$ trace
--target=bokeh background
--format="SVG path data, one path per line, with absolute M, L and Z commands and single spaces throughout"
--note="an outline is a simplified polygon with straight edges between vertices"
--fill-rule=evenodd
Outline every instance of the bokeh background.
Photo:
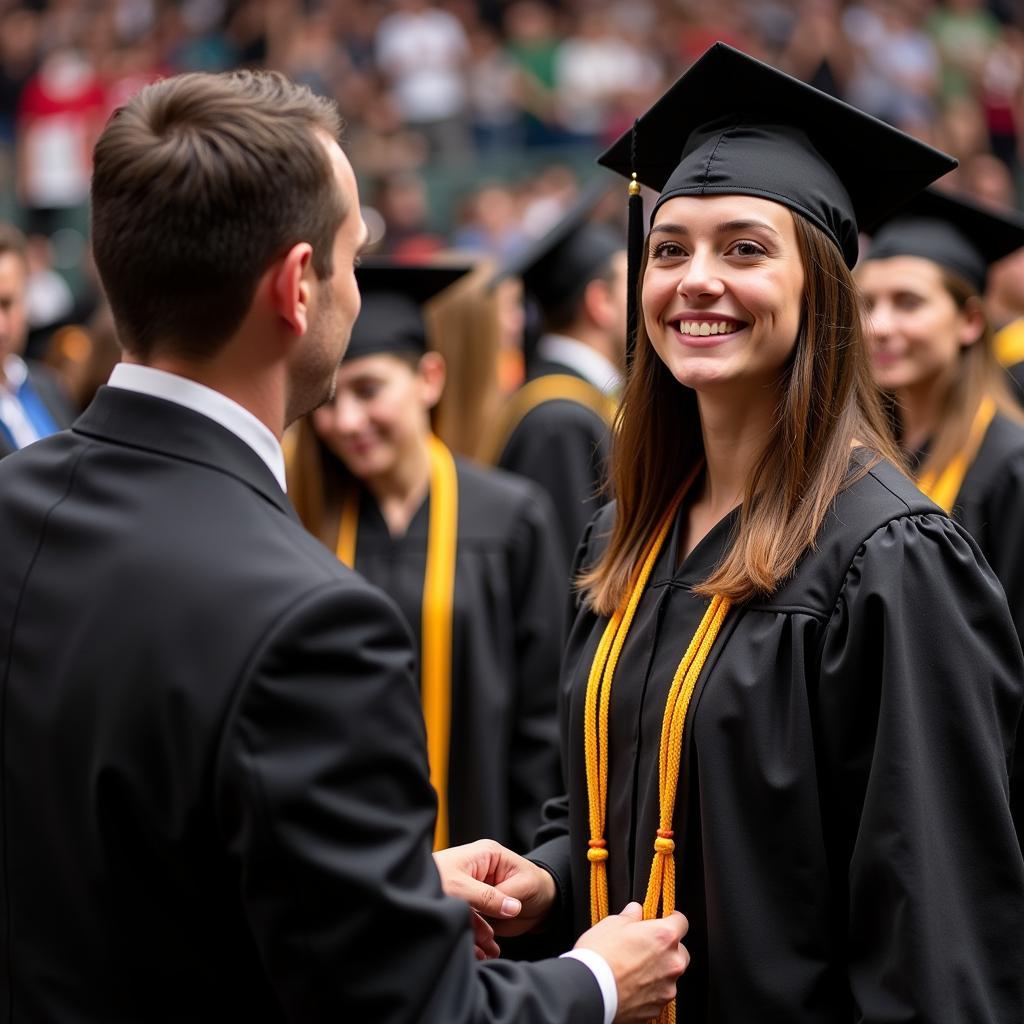
M 377 250 L 412 259 L 453 248 L 501 260 L 547 229 L 595 170 L 594 157 L 714 40 L 726 40 L 958 156 L 962 165 L 948 183 L 992 204 L 1020 207 L 1024 196 L 1024 0 L 446 0 L 90 0 L 0 2 L 0 215 L 24 228 L 31 238 L 30 316 L 35 340 L 49 337 L 55 325 L 86 321 L 96 301 L 95 279 L 89 264 L 87 202 L 91 145 L 109 113 L 146 82 L 178 72 L 253 67 L 274 67 L 337 101 L 347 121 L 346 147 L 358 176 Z M 879 188 L 885 188 L 886 167 L 878 164 Z

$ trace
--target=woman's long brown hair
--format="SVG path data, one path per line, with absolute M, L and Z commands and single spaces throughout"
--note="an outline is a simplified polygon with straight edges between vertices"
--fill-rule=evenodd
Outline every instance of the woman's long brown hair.
M 868 450 L 872 457 L 901 462 L 867 363 L 857 289 L 837 247 L 825 234 L 798 215 L 794 215 L 797 242 L 805 273 L 804 306 L 794 352 L 779 378 L 776 416 L 762 452 L 747 483 L 735 537 L 722 562 L 696 590 L 703 594 L 722 594 L 737 603 L 774 592 L 793 571 L 800 557 L 813 545 L 824 518 L 838 493 L 866 470 L 851 472 L 851 449 L 855 444 Z M 611 615 L 627 593 L 640 559 L 683 482 L 703 459 L 703 445 L 696 393 L 676 381 L 652 348 L 641 317 L 634 363 L 617 419 L 610 476 L 618 507 L 609 545 L 596 564 L 577 581 L 589 605 L 600 614 Z M 647 260 L 646 251 L 640 275 L 641 288 Z
M 984 398 L 991 397 L 1000 413 L 1018 422 L 1024 423 L 1024 414 L 1010 390 L 1006 373 L 997 359 L 992 326 L 986 315 L 982 334 L 973 344 L 961 349 L 959 357 L 960 366 L 943 402 L 937 431 L 930 441 L 927 455 L 916 472 L 920 479 L 929 474 L 938 477 L 967 444 L 975 415 Z M 940 267 L 943 286 L 954 302 L 958 311 L 964 313 L 973 303 L 982 309 L 982 300 L 975 287 L 955 273 Z M 898 436 L 900 432 L 899 403 L 894 398 L 891 408 Z

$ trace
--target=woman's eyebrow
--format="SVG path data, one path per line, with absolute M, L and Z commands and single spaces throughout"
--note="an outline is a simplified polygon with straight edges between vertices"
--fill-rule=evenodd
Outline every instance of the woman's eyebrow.
M 776 238 L 781 238 L 778 232 L 769 223 L 755 219 L 739 219 L 721 223 L 715 226 L 714 230 L 716 234 L 720 234 L 755 229 L 761 230 L 769 233 Z M 684 225 L 667 223 L 657 225 L 651 229 L 651 236 L 657 233 L 664 234 L 689 235 L 689 229 Z

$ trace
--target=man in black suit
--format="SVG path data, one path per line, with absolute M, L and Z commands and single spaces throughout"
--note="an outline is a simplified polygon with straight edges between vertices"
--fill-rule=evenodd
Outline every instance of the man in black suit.
M 126 358 L 72 429 L 0 462 L 0 1020 L 24 1022 L 233 1021 L 532 1022 L 642 1020 L 671 996 L 685 960 L 682 917 L 641 923 L 632 907 L 586 933 L 572 959 L 476 964 L 468 905 L 445 895 L 430 850 L 435 811 L 408 633 L 391 602 L 343 566 L 302 529 L 285 495 L 280 438 L 284 425 L 327 399 L 359 305 L 352 267 L 365 237 L 353 173 L 336 141 L 340 126 L 335 108 L 276 75 L 186 76 L 150 86 L 112 118 L 94 150 L 93 249 Z M 552 885 L 540 867 L 502 854 L 470 880 L 483 891 L 517 871 Z M 486 925 L 477 924 L 478 956 L 494 951 Z
M 0 458 L 70 424 L 72 417 L 71 407 L 56 380 L 46 367 L 22 358 L 28 334 L 27 302 L 28 272 L 26 241 L 20 232 L 11 225 L 0 223 Z

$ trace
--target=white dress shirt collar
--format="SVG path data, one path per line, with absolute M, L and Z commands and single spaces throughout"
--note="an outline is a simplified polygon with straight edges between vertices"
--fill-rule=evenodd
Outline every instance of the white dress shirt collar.
M 542 336 L 538 344 L 537 353 L 542 359 L 563 364 L 582 376 L 587 381 L 607 395 L 616 393 L 622 384 L 622 376 L 620 370 L 601 353 L 583 342 L 563 335 L 550 333 Z
M 161 370 L 136 364 L 118 363 L 111 374 L 107 385 L 167 400 L 188 408 L 216 422 L 247 444 L 269 468 L 283 490 L 287 491 L 284 456 L 280 443 L 268 427 L 241 405 L 219 392 L 189 379 Z

